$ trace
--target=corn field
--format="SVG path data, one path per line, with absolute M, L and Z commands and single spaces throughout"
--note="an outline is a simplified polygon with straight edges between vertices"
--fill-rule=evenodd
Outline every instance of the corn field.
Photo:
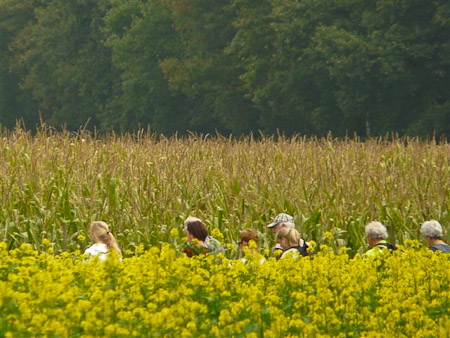
M 448 234 L 450 220 L 450 143 L 393 137 L 368 140 L 294 137 L 248 137 L 239 139 L 194 135 L 183 138 L 166 138 L 143 132 L 119 136 L 112 134 L 101 137 L 86 132 L 74 133 L 41 130 L 34 135 L 19 129 L 10 133 L 4 132 L 0 139 L 0 241 L 6 242 L 8 250 L 29 242 L 35 250 L 44 250 L 42 240 L 49 241 L 55 253 L 82 250 L 89 245 L 88 227 L 92 220 L 103 220 L 109 224 L 123 251 L 133 251 L 140 246 L 146 249 L 168 242 L 177 243 L 183 235 L 183 221 L 189 214 L 203 219 L 210 231 L 220 231 L 226 244 L 236 242 L 240 229 L 253 228 L 260 232 L 260 247 L 269 248 L 274 242 L 273 234 L 265 226 L 279 213 L 284 212 L 294 216 L 297 228 L 305 239 L 321 244 L 326 241 L 325 233 L 333 234 L 331 247 L 335 252 L 345 246 L 350 254 L 365 250 L 364 225 L 371 220 L 379 220 L 387 226 L 391 243 L 402 244 L 411 239 L 420 239 L 419 227 L 424 220 L 437 219 Z M 172 229 L 178 229 L 179 238 L 169 235 Z

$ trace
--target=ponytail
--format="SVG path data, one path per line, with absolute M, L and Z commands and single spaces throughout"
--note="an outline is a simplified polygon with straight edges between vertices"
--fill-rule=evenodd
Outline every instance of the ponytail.
M 110 231 L 108 224 L 102 221 L 95 221 L 91 223 L 89 232 L 91 241 L 95 243 L 104 243 L 108 249 L 112 249 L 116 251 L 119 256 L 123 256 L 122 255 L 121 251 L 115 238 Z
M 105 244 L 107 245 L 108 249 L 114 249 L 120 257 L 122 254 L 117 242 L 117 241 L 111 232 L 108 231 L 107 234 L 106 238 L 106 242 Z

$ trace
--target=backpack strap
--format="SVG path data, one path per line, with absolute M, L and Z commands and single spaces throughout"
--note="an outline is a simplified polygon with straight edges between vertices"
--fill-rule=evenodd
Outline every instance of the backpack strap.
M 302 256 L 307 256 L 309 255 L 307 250 L 308 248 L 308 244 L 307 246 L 306 241 L 303 240 L 303 245 L 297 247 L 297 248 L 299 252 Z
M 386 248 L 388 251 L 392 253 L 395 249 L 396 251 L 396 247 L 389 243 L 385 242 L 380 242 L 382 243 L 378 243 L 374 246 L 377 246 L 381 248 Z

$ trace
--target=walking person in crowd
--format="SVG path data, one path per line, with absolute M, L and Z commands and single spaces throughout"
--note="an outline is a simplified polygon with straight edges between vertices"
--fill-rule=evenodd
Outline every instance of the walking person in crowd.
M 387 250 L 392 253 L 395 249 L 395 247 L 387 242 L 388 235 L 386 227 L 382 223 L 378 222 L 371 222 L 365 226 L 365 237 L 370 249 L 363 255 L 367 257 L 372 257 L 376 256 L 383 250 Z
M 205 244 L 206 246 L 210 251 L 218 254 L 219 253 L 225 253 L 225 249 L 222 245 L 217 239 L 210 235 L 208 235 L 205 240 Z
M 250 241 L 254 241 L 256 245 L 258 243 L 258 239 L 259 237 L 257 231 L 253 229 L 245 229 L 241 231 L 239 235 L 239 239 L 240 239 L 238 244 L 240 249 L 243 250 L 244 248 L 249 246 Z
M 299 244 L 301 239 L 300 234 L 295 228 L 287 227 L 282 227 L 278 232 L 276 238 L 278 244 L 282 247 L 283 251 L 282 255 L 281 255 L 280 259 L 282 259 L 289 256 L 295 259 L 299 258 L 301 256 L 307 256 L 307 249 L 306 242 L 303 247 Z
M 185 221 L 185 230 L 187 239 L 189 246 L 183 249 L 182 252 L 186 254 L 189 257 L 202 254 L 207 255 L 211 252 L 210 251 L 205 243 L 205 241 L 208 236 L 208 232 L 205 225 L 200 219 L 189 216 Z
M 246 249 L 244 248 L 248 248 L 248 252 L 252 255 L 254 255 L 258 256 L 260 264 L 264 263 L 265 259 L 262 255 L 258 253 L 257 247 L 258 243 L 258 239 L 259 237 L 257 231 L 253 229 L 245 229 L 240 232 L 239 237 L 240 239 L 238 244 L 242 255 L 245 256 Z M 245 257 L 241 258 L 241 262 L 247 263 L 247 259 L 248 258 Z M 250 241 L 254 241 L 255 247 L 250 246 Z
M 441 224 L 435 220 L 430 220 L 432 221 L 427 221 L 422 224 L 420 229 L 423 236 L 430 250 L 435 251 L 433 252 L 440 251 L 446 253 L 450 253 L 450 245 L 446 244 L 443 240 L 443 232 Z
M 274 219 L 271 223 L 266 226 L 271 229 L 275 235 L 284 227 L 283 223 L 289 223 L 289 226 L 291 226 L 295 228 L 294 218 L 293 217 L 289 215 L 284 213 L 279 213 Z
M 113 250 L 118 254 L 119 260 L 123 260 L 121 258 L 122 254 L 120 249 L 115 238 L 110 231 L 108 224 L 102 221 L 93 221 L 90 226 L 89 233 L 90 239 L 94 244 L 85 250 L 85 254 L 89 254 L 91 256 L 95 256 L 99 255 L 99 261 L 106 261 L 108 252 Z
M 277 215 L 273 221 L 269 224 L 266 226 L 272 230 L 276 237 L 278 233 L 281 229 L 286 228 L 295 229 L 294 217 L 284 213 L 280 213 L 282 214 Z M 298 246 L 304 249 L 304 254 L 302 253 L 303 257 L 309 254 L 307 252 L 308 244 L 300 237 L 298 244 Z M 284 250 L 278 242 L 275 247 L 274 246 L 273 251 L 280 250 Z
M 284 227 L 289 226 L 287 227 L 295 228 L 294 218 L 291 216 L 287 214 L 283 213 L 277 215 L 271 223 L 266 226 L 270 229 L 271 229 L 275 236 L 276 238 L 277 233 Z M 273 249 L 274 253 L 277 250 L 283 250 L 283 248 L 277 243 L 275 247 Z

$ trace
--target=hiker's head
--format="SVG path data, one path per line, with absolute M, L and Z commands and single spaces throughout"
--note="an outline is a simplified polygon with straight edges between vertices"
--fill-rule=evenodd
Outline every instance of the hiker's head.
M 279 230 L 283 227 L 282 224 L 292 224 L 292 227 L 295 227 L 294 221 L 293 217 L 287 214 L 283 213 L 277 215 L 271 223 L 266 226 L 271 229 L 276 234 L 277 234 Z
M 203 223 L 200 219 L 193 217 L 188 217 L 185 221 L 185 229 L 188 242 L 191 243 L 194 238 L 198 239 L 200 241 L 204 242 L 207 236 L 208 236 L 208 232 L 205 225 Z
M 91 223 L 89 230 L 89 235 L 92 242 L 97 243 L 101 243 L 106 244 L 109 240 L 108 236 L 109 238 L 110 231 L 109 227 L 106 222 L 100 221 L 95 221 Z
M 387 230 L 385 226 L 382 223 L 378 222 L 369 222 L 365 227 L 365 234 L 366 240 L 371 247 L 381 240 L 386 240 L 388 236 Z
M 422 236 L 426 239 L 428 238 L 434 240 L 441 240 L 443 237 L 443 232 L 441 224 L 438 221 L 434 220 L 430 220 L 432 221 L 427 221 L 422 224 L 420 229 Z
M 285 226 L 286 227 L 283 227 L 278 231 L 276 239 L 283 249 L 286 250 L 292 247 L 297 246 L 299 245 L 300 239 L 300 235 L 298 231 L 294 228 Z
M 91 223 L 89 230 L 89 235 L 92 242 L 97 243 L 101 243 L 106 244 L 107 247 L 116 250 L 119 255 L 121 255 L 121 251 L 115 238 L 110 231 L 108 224 L 102 221 L 95 221 Z
M 241 231 L 239 235 L 239 247 L 242 248 L 246 246 L 248 246 L 249 243 L 252 239 L 257 245 L 258 241 L 258 234 L 256 230 L 252 229 L 245 229 Z

